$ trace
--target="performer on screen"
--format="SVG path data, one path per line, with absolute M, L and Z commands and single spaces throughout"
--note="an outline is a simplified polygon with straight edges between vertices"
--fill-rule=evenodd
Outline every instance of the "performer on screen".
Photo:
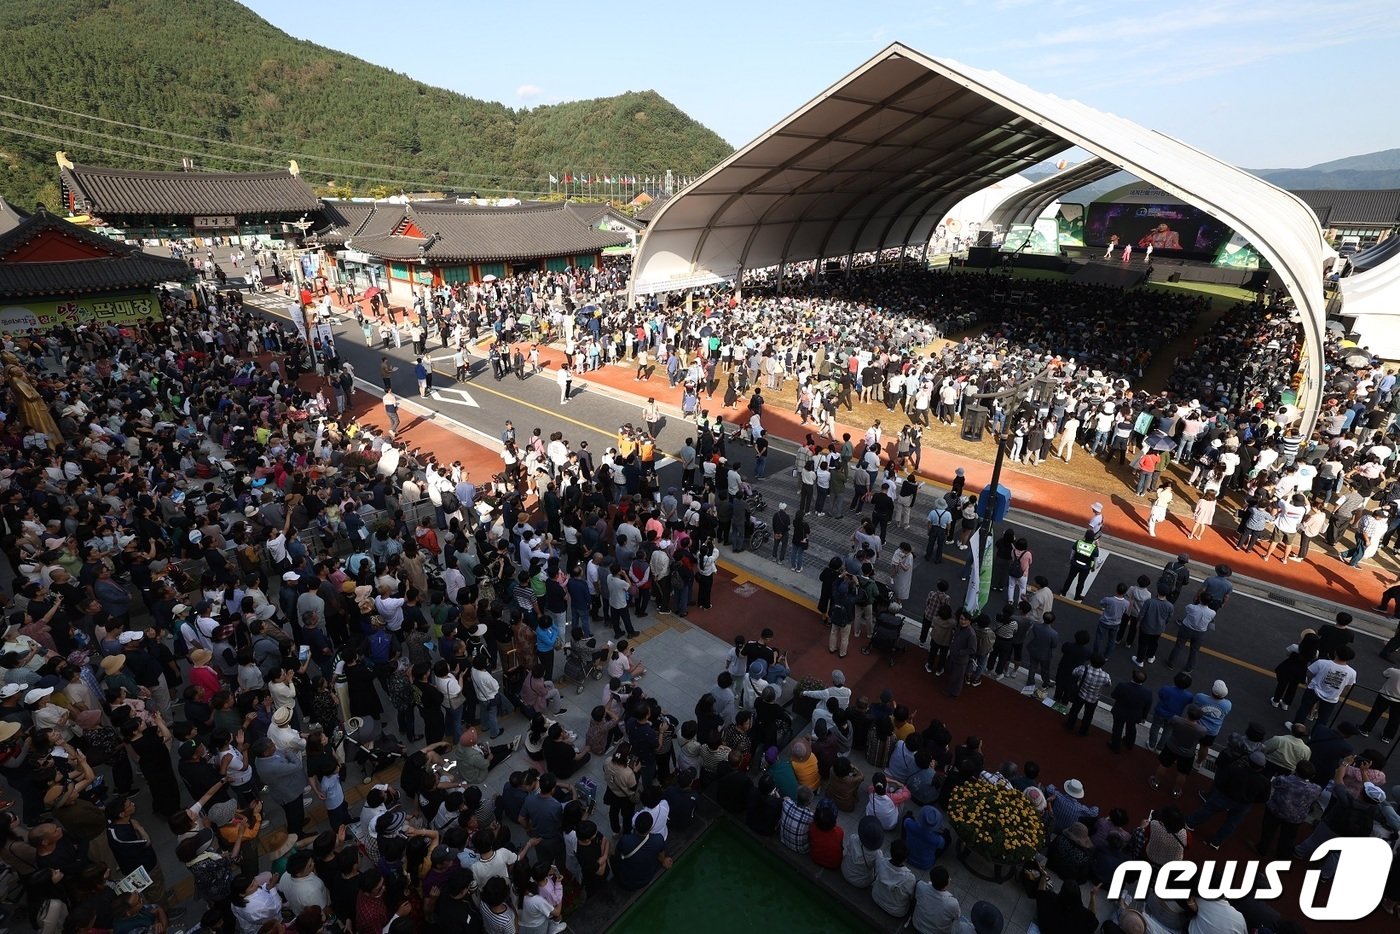
M 1146 247 L 1150 246 L 1156 249 L 1173 250 L 1181 250 L 1179 234 L 1173 230 L 1165 223 L 1161 223 L 1140 239 L 1138 243 L 1138 247 Z

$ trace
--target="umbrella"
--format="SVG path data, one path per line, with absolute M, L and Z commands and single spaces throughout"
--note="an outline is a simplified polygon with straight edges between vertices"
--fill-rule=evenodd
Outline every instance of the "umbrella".
M 1177 447 L 1177 443 L 1171 438 L 1159 431 L 1155 430 L 1145 438 L 1144 446 L 1150 450 L 1155 451 L 1162 451 L 1173 450 Z
M 483 283 L 487 283 L 497 281 L 497 277 L 493 274 L 488 274 L 483 276 L 481 280 Z
M 1345 335 L 1348 330 L 1347 326 L 1340 321 L 1333 320 L 1326 323 L 1326 330 L 1340 335 Z
M 1370 354 L 1363 351 L 1355 350 L 1349 352 L 1343 356 L 1342 361 L 1345 365 L 1357 367 L 1370 365 L 1372 359 Z
M 372 286 L 364 291 L 363 296 L 366 299 L 371 299 L 378 295 L 382 294 L 382 289 L 376 286 Z

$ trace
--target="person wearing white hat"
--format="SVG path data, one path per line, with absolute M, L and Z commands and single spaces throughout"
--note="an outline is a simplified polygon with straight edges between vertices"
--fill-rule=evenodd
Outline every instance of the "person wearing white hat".
M 1228 687 L 1224 681 L 1218 679 L 1213 682 L 1209 693 L 1199 692 L 1193 696 L 1191 703 L 1200 709 L 1200 725 L 1205 729 L 1205 734 L 1199 742 L 1196 760 L 1197 767 L 1203 763 L 1216 738 L 1221 732 L 1224 721 L 1232 709 L 1233 702 L 1228 699 Z
M 24 702 L 32 711 L 33 723 L 35 730 L 54 730 L 65 742 L 72 741 L 75 735 L 71 715 L 66 708 L 52 702 L 51 695 L 55 692 L 53 687 L 31 689 L 25 694 Z
M 306 750 L 306 740 L 293 724 L 295 712 L 293 708 L 281 706 L 275 708 L 272 714 L 272 722 L 267 731 L 267 738 L 273 742 L 279 752 L 290 755 L 299 755 Z
M 1053 816 L 1053 830 L 1057 833 L 1062 832 L 1072 824 L 1085 818 L 1098 818 L 1100 808 L 1084 804 L 1085 790 L 1081 780 L 1071 778 L 1065 782 L 1063 787 L 1058 789 L 1052 784 L 1046 788 L 1048 802 Z
M 791 535 L 792 519 L 788 511 L 789 505 L 784 502 L 779 504 L 770 522 L 772 533 L 772 559 L 780 563 L 786 562 Z
M 1096 502 L 1091 505 L 1091 515 L 1088 521 L 1087 532 L 1086 538 L 1092 542 L 1102 535 L 1104 526 L 1103 507 L 1102 503 Z
M 927 515 L 928 531 L 924 559 L 937 564 L 942 562 L 944 548 L 953 518 L 948 506 L 947 500 L 943 497 L 938 497 Z

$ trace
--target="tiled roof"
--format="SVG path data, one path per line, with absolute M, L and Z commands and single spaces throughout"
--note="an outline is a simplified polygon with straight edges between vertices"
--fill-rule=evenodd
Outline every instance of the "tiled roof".
M 73 294 L 143 288 L 167 281 L 185 281 L 193 272 L 184 261 L 148 254 L 135 247 L 115 241 L 74 225 L 43 210 L 24 219 L 15 227 L 0 235 L 0 297 L 9 298 Z M 107 255 L 98 258 L 43 262 L 28 261 L 4 262 L 2 258 L 48 230 L 98 249 Z
M 608 203 L 587 203 L 568 201 L 565 210 L 586 226 L 598 228 L 601 221 L 606 218 L 635 230 L 643 226 L 633 218 L 618 212 Z
M 630 242 L 626 235 L 600 230 L 581 221 L 562 203 L 548 203 L 499 208 L 431 202 L 417 202 L 402 206 L 381 205 L 354 238 L 353 248 L 392 260 L 420 259 L 418 248 L 431 241 L 422 258 L 431 263 L 461 263 L 521 260 L 589 253 Z M 396 236 L 391 233 L 406 216 L 425 237 L 421 238 Z
M 29 262 L 0 264 L 0 299 L 42 296 L 58 296 L 146 288 L 164 282 L 184 282 L 193 272 L 182 261 L 146 254 L 133 257 L 117 257 L 67 262 Z
M 656 215 L 662 206 L 672 197 L 661 192 L 657 192 L 652 198 L 653 199 L 634 214 L 635 220 L 644 224 L 649 223 Z
M 61 169 L 62 182 L 87 211 L 108 218 L 123 215 L 158 216 L 229 215 L 236 216 L 305 213 L 319 210 L 321 205 L 311 186 L 288 170 L 255 173 L 191 172 L 158 172 L 73 165 Z
M 372 212 L 361 225 L 355 236 L 362 238 L 371 238 L 389 236 L 397 227 L 404 217 L 405 207 L 401 204 L 381 203 L 375 205 Z
M 1400 189 L 1348 190 L 1298 190 L 1293 192 L 1313 209 L 1323 227 L 1342 228 L 1356 226 L 1392 226 L 1400 223 Z
M 327 200 L 322 202 L 320 213 L 322 224 L 315 232 L 318 242 L 326 246 L 340 246 L 348 239 L 357 234 L 376 209 L 375 203 L 334 200 Z

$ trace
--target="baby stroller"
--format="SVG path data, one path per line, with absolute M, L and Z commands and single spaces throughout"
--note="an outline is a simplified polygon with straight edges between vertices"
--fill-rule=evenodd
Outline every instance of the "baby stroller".
M 364 774 L 362 780 L 364 784 L 372 783 L 374 774 L 404 757 L 404 744 L 391 734 L 384 733 L 378 722 L 371 718 L 352 717 L 346 722 L 340 737 L 344 745 L 340 759 L 348 762 L 351 757 L 360 766 Z
M 603 670 L 602 663 L 607 655 L 607 649 L 598 649 L 596 639 L 590 637 L 572 642 L 567 650 L 563 672 L 563 680 L 572 680 L 576 685 L 576 694 L 582 694 L 588 679 L 601 680 Z
M 869 655 L 873 651 L 877 651 L 886 656 L 890 667 L 894 666 L 898 657 L 904 650 L 902 639 L 903 623 L 902 618 L 889 610 L 887 602 L 877 603 L 880 609 L 875 618 L 871 639 L 862 650 L 862 654 Z

